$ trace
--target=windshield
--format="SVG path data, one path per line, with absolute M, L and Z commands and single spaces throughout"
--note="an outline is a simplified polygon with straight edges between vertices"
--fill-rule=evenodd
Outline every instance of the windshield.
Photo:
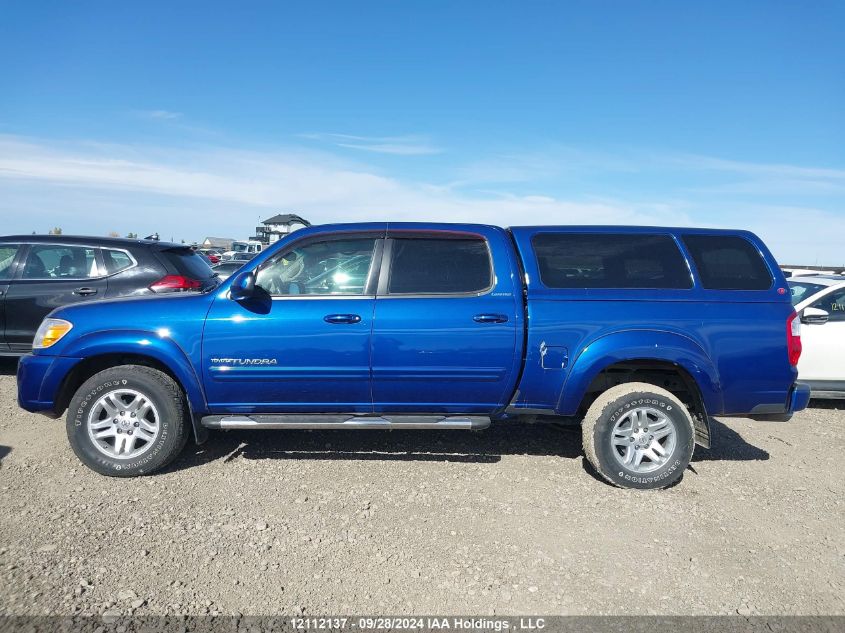
M 808 298 L 827 287 L 825 285 L 808 282 L 789 281 L 788 283 L 791 291 L 791 300 L 793 306 Z
M 245 242 L 234 242 L 232 250 L 237 253 L 246 252 L 250 246 Z

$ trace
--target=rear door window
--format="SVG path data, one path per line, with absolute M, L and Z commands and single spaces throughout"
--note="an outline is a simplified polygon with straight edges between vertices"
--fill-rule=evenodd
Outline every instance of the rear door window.
M 487 244 L 483 239 L 462 239 L 393 238 L 388 294 L 476 294 L 488 290 L 492 285 L 492 275 L 491 260 Z
M 649 234 L 573 233 L 542 233 L 534 236 L 532 243 L 538 266 L 542 283 L 549 288 L 562 289 L 687 289 L 692 288 L 692 279 L 686 262 L 673 239 L 669 235 Z
M 27 256 L 21 279 L 36 280 L 88 279 L 100 276 L 95 255 L 96 249 L 90 247 L 70 245 L 32 245 Z
M 6 280 L 10 279 L 13 273 L 12 265 L 14 261 L 20 246 L 19 244 L 11 244 L 5 243 L 0 245 L 0 280 Z
M 739 236 L 723 235 L 684 235 L 683 240 L 692 257 L 704 288 L 716 290 L 769 290 L 773 283 L 773 278 L 758 249 L 747 240 Z

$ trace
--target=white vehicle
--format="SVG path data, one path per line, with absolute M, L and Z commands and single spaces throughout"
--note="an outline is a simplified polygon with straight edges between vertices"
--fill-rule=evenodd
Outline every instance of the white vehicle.
M 801 335 L 803 350 L 798 364 L 799 380 L 810 385 L 813 397 L 822 398 L 845 398 L 845 276 L 829 275 L 812 275 L 789 279 L 793 305 L 801 317 L 802 326 Z
M 261 242 L 250 240 L 246 240 L 242 241 L 233 241 L 232 250 L 224 252 L 221 259 L 225 261 L 234 259 L 236 254 L 247 254 L 253 256 L 261 252 L 263 245 Z

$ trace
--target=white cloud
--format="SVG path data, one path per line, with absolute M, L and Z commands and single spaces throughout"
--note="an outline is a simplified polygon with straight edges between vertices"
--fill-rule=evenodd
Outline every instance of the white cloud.
M 779 258 L 793 262 L 843 264 L 840 240 L 845 231 L 845 219 L 840 211 L 785 201 L 764 204 L 765 197 L 743 202 L 711 195 L 678 195 L 693 190 L 674 172 L 655 181 L 665 185 L 665 194 L 646 195 L 631 187 L 625 195 L 607 196 L 610 187 L 599 183 L 612 181 L 614 166 L 602 172 L 598 158 L 591 161 L 590 178 L 566 194 L 547 184 L 554 181 L 553 158 L 546 159 L 546 184 L 532 183 L 527 176 L 518 183 L 519 194 L 508 187 L 508 177 L 482 191 L 406 177 L 392 177 L 371 166 L 346 160 L 333 153 L 308 151 L 298 147 L 253 151 L 216 146 L 160 147 L 90 143 L 64 143 L 0 135 L 0 224 L 4 233 L 43 230 L 59 223 L 66 232 L 104 234 L 111 230 L 161 234 L 191 241 L 210 235 L 247 236 L 259 220 L 278 212 L 296 212 L 316 223 L 372 220 L 474 222 L 502 225 L 545 224 L 623 224 L 724 226 L 753 229 L 768 241 Z M 714 169 L 740 173 L 766 173 L 768 178 L 787 180 L 786 173 L 803 180 L 838 184 L 840 171 L 786 166 L 761 166 L 743 163 L 701 161 L 698 169 L 689 161 L 683 169 L 694 175 Z M 446 172 L 446 180 L 456 181 L 457 169 Z M 625 178 L 639 179 L 641 173 L 624 171 Z M 676 157 L 660 157 L 661 165 L 676 161 Z M 616 159 L 616 168 L 624 168 L 624 159 Z
M 282 199 L 292 204 L 355 196 L 362 190 L 371 191 L 386 187 L 387 180 L 373 174 L 352 172 L 304 163 L 294 153 L 289 156 L 207 148 L 192 151 L 107 145 L 86 145 L 68 148 L 0 136 L 0 178 L 32 180 L 61 185 L 91 188 L 132 190 L 172 196 L 201 198 L 260 206 L 272 206 Z
M 328 143 L 338 147 L 376 153 L 411 156 L 416 155 L 428 155 L 441 153 L 443 150 L 431 144 L 425 137 L 415 136 L 397 136 L 375 137 L 358 136 L 345 134 L 326 133 L 300 134 L 300 138 Z
M 499 224 L 534 223 L 657 223 L 680 219 L 676 212 L 659 205 L 595 199 L 569 200 L 539 194 L 520 196 L 504 193 L 483 197 L 459 195 L 447 188 L 387 177 L 374 170 L 341 162 L 334 156 L 297 151 L 255 152 L 218 148 L 176 149 L 94 144 L 62 145 L 0 135 L 0 186 L 35 187 L 43 194 L 46 187 L 58 189 L 53 206 L 62 206 L 61 189 L 71 188 L 78 192 L 107 192 L 112 199 L 121 194 L 128 212 L 147 201 L 138 195 L 155 196 L 161 205 L 163 199 L 181 199 L 185 209 L 205 206 L 230 209 L 225 217 L 201 216 L 187 221 L 172 216 L 173 200 L 168 201 L 158 223 L 181 222 L 178 235 L 201 219 L 206 227 L 201 232 L 224 232 L 213 224 L 217 223 L 247 232 L 253 223 L 240 221 L 236 214 L 250 206 L 249 217 L 271 210 L 296 210 L 316 221 L 351 221 L 383 219 L 481 222 Z M 84 218 L 85 226 L 97 221 L 98 213 L 93 207 L 89 218 Z
M 845 251 L 842 247 L 842 239 L 845 234 L 845 215 L 805 206 L 771 205 L 749 205 L 742 210 L 740 217 L 746 228 L 764 237 L 767 245 L 781 264 L 845 266 Z
M 845 195 L 845 169 L 813 167 L 774 163 L 746 162 L 686 153 L 660 152 L 624 147 L 613 150 L 587 149 L 550 144 L 539 152 L 495 154 L 455 169 L 456 180 L 448 184 L 454 188 L 464 188 L 493 183 L 516 183 L 590 178 L 596 174 L 607 180 L 627 177 L 628 181 L 647 184 L 657 181 L 661 190 L 667 194 L 681 186 L 683 191 L 694 194 L 775 196 L 786 195 Z
M 137 111 L 137 115 L 143 118 L 158 120 L 173 120 L 183 117 L 182 113 L 158 109 L 156 110 L 143 110 Z
M 595 173 L 636 173 L 643 168 L 643 158 L 625 150 L 609 153 L 596 150 L 590 150 L 560 145 L 550 145 L 539 151 L 523 152 L 495 153 L 457 168 L 453 171 L 458 178 L 449 185 L 457 188 L 486 183 L 515 183 L 554 179 L 567 175 L 587 175 Z
M 839 169 L 810 167 L 773 163 L 764 163 L 744 162 L 691 154 L 665 155 L 655 158 L 660 162 L 673 164 L 690 169 L 729 172 L 757 177 L 762 176 L 792 180 L 827 181 L 845 183 L 845 170 Z

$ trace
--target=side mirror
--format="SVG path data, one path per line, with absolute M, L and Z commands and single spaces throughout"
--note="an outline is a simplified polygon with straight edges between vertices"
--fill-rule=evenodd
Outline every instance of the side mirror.
M 242 301 L 248 299 L 254 295 L 255 289 L 255 274 L 251 271 L 245 271 L 235 275 L 230 287 L 230 298 L 235 301 Z
M 801 322 L 804 324 L 823 324 L 829 321 L 829 314 L 827 311 L 820 309 L 811 307 L 807 307 L 802 311 Z

